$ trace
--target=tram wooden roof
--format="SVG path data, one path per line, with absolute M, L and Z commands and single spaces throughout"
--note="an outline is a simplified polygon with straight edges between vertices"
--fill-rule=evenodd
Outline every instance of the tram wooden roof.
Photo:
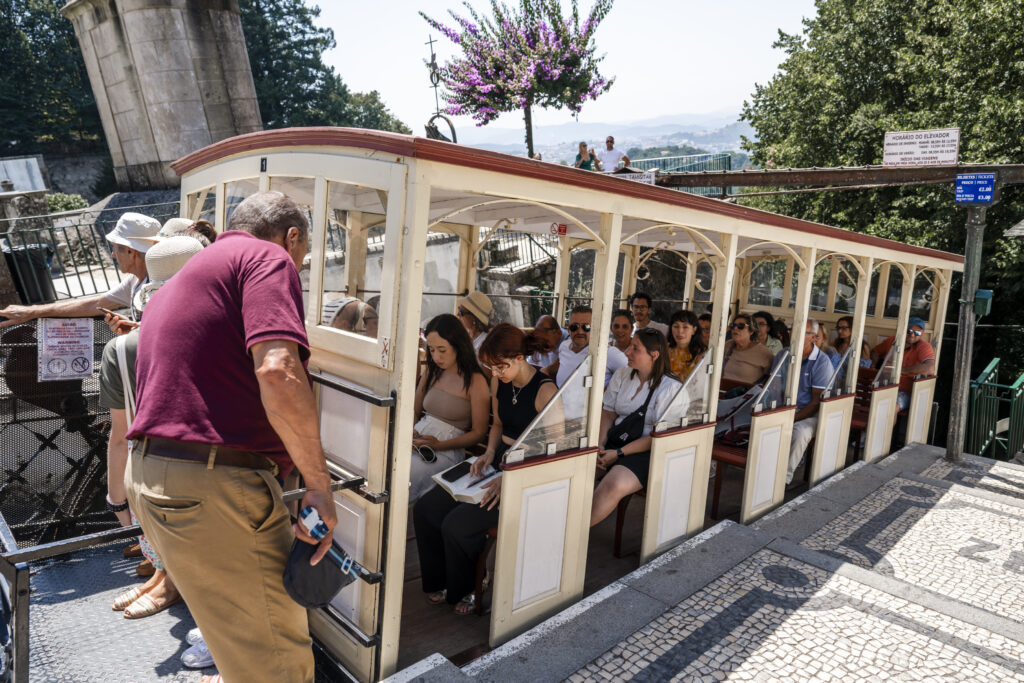
M 240 154 L 283 148 L 307 148 L 342 147 L 362 149 L 396 155 L 396 162 L 406 157 L 507 174 L 668 204 L 797 231 L 947 261 L 955 271 L 965 261 L 962 255 L 900 242 L 678 191 L 566 166 L 426 138 L 372 130 L 330 127 L 310 127 L 262 131 L 229 138 L 200 149 L 172 163 L 172 168 L 181 176 L 206 165 Z

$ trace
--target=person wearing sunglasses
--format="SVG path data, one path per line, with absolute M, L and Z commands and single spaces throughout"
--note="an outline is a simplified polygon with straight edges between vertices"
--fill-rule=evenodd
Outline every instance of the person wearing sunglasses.
M 456 464 L 465 458 L 465 449 L 480 442 L 488 431 L 490 416 L 489 382 L 477 360 L 476 352 L 462 322 L 452 314 L 442 314 L 430 320 L 425 329 L 427 349 L 426 368 L 418 383 L 414 401 L 414 414 L 418 417 L 413 434 L 413 451 L 410 469 L 410 503 L 414 502 L 433 486 L 432 476 Z
M 634 320 L 634 332 L 638 330 L 650 327 L 658 331 L 667 338 L 669 333 L 668 325 L 654 321 L 650 317 L 652 305 L 651 297 L 646 292 L 637 292 L 630 297 L 630 305 Z
M 680 380 L 684 382 L 707 350 L 707 345 L 703 342 L 700 332 L 699 321 L 697 317 L 692 311 L 680 310 L 673 314 L 670 320 L 670 335 L 668 339 L 670 366 L 673 372 Z
M 465 296 L 456 300 L 458 318 L 461 322 L 470 336 L 474 350 L 478 352 L 490 327 L 490 319 L 493 309 L 492 301 L 482 292 L 474 291 Z
M 775 355 L 763 344 L 759 341 L 757 329 L 753 327 L 751 317 L 746 314 L 737 314 L 729 326 L 731 338 L 725 345 L 724 352 L 723 378 L 748 386 L 754 385 L 771 370 Z
M 616 171 L 629 165 L 630 161 L 628 156 L 615 148 L 615 137 L 608 135 L 605 142 L 606 148 L 597 154 L 601 170 L 607 173 L 611 173 Z
M 923 319 L 915 316 L 909 319 L 906 334 L 897 402 L 900 410 L 904 410 L 908 407 L 914 377 L 918 375 L 933 375 L 935 371 L 935 355 L 933 347 L 923 339 L 924 330 L 926 325 Z M 895 342 L 895 335 L 884 340 L 872 350 L 872 359 L 875 364 L 881 363 Z

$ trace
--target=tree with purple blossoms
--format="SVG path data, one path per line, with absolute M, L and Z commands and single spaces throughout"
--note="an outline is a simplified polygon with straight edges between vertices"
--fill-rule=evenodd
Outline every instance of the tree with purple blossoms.
M 611 8 L 613 0 L 596 0 L 585 20 L 581 23 L 577 0 L 571 0 L 569 16 L 564 16 L 559 0 L 521 0 L 517 9 L 497 0 L 490 0 L 491 16 L 483 18 L 466 2 L 469 18 L 448 10 L 457 27 L 444 24 L 420 12 L 428 23 L 462 48 L 463 55 L 446 62 L 440 70 L 445 90 L 445 113 L 452 115 L 470 114 L 479 126 L 486 125 L 501 113 L 522 110 L 524 118 L 527 154 L 533 157 L 532 109 L 536 106 L 544 108 L 567 108 L 578 115 L 587 100 L 594 100 L 611 87 L 615 78 L 605 79 L 597 69 L 603 56 L 595 56 L 594 32 Z

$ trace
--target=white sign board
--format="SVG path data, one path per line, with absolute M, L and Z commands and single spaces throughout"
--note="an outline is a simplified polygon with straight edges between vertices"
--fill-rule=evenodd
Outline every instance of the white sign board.
M 80 379 L 91 377 L 93 370 L 94 322 L 89 318 L 74 318 L 70 319 L 44 318 L 39 320 L 37 329 L 38 381 L 54 381 Z
M 618 173 L 614 174 L 614 177 L 619 177 L 647 184 L 654 185 L 656 184 L 656 179 L 657 171 L 652 170 L 640 173 Z
M 959 128 L 950 128 L 915 131 L 889 132 L 885 134 L 883 161 L 883 167 L 954 165 L 958 164 Z

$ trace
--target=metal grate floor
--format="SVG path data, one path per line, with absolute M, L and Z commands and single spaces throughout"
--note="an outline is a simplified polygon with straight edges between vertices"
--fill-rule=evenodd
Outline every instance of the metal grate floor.
M 180 656 L 187 649 L 186 634 L 195 624 L 183 602 L 156 615 L 138 620 L 129 620 L 110 608 L 114 598 L 129 587 L 142 584 L 133 571 L 139 559 L 122 559 L 122 543 L 78 553 L 71 558 L 42 565 L 33 570 L 31 581 L 30 650 L 30 681 L 65 681 L 79 683 L 98 681 L 105 683 L 153 681 L 198 682 L 205 673 L 214 673 L 216 669 L 190 670 L 181 665 Z

